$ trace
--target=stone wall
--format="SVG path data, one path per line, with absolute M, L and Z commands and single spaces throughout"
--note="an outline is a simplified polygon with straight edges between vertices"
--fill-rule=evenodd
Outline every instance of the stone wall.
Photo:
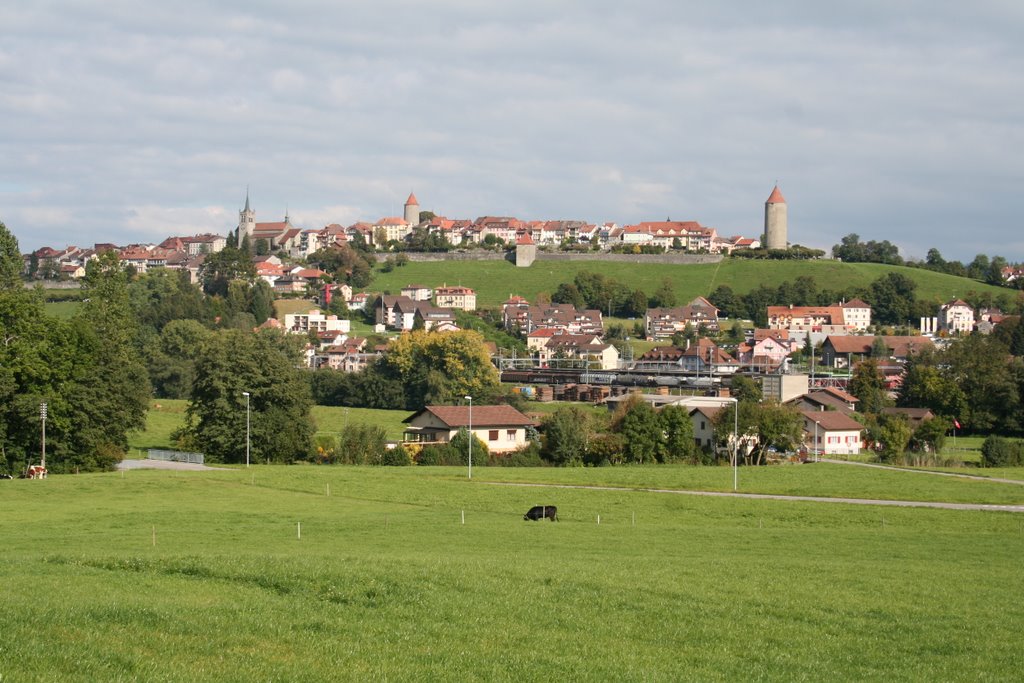
M 724 256 L 717 254 L 657 254 L 649 255 L 617 254 L 602 252 L 570 253 L 566 252 L 549 252 L 537 250 L 536 261 L 602 261 L 626 263 L 650 263 L 683 265 L 688 264 L 707 264 L 720 262 Z M 468 252 L 428 253 L 404 252 L 411 262 L 476 261 L 492 261 L 509 260 L 514 262 L 514 252 L 501 252 L 469 251 Z

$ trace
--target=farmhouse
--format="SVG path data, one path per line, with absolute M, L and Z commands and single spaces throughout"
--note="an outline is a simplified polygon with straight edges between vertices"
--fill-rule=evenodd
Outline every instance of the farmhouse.
M 504 453 L 514 451 L 527 445 L 527 428 L 535 425 L 531 419 L 511 406 L 500 405 L 496 406 L 428 406 L 402 421 L 409 425 L 403 435 L 403 442 L 425 444 L 450 442 L 461 428 L 471 429 L 472 434 L 485 443 L 491 453 Z

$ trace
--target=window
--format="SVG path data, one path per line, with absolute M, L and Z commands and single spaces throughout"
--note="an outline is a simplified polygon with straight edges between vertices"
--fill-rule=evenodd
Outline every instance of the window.
M 511 441 L 515 441 L 516 437 L 516 430 L 512 429 L 508 429 L 506 432 L 506 436 L 507 440 Z
M 492 442 L 496 442 L 499 437 L 499 430 L 489 430 L 488 435 L 488 440 Z

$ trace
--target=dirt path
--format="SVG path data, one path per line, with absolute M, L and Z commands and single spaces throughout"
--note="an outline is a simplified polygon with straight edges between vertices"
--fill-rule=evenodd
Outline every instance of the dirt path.
M 484 482 L 492 485 L 613 491 L 630 492 L 628 491 L 699 496 L 740 498 L 766 500 L 833 503 L 898 507 L 931 508 L 956 510 L 997 511 L 1024 513 L 1024 505 L 1008 505 L 957 503 L 871 499 L 764 494 L 665 489 L 600 486 L 547 484 L 507 482 Z
M 994 482 L 1024 486 L 1024 480 L 1019 480 L 957 473 L 943 472 L 921 469 L 860 462 L 829 459 L 822 459 L 821 462 L 833 464 L 849 465 L 896 471 L 927 474 L 935 476 L 943 476 L 973 480 Z

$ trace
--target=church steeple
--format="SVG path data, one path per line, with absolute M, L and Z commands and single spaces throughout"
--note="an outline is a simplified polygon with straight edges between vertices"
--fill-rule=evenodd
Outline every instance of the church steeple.
M 255 229 L 255 212 L 251 209 L 248 186 L 247 186 L 245 206 L 243 210 L 239 212 L 239 224 L 237 232 L 237 236 L 238 244 L 241 245 L 245 236 L 249 236 L 251 240 Z

